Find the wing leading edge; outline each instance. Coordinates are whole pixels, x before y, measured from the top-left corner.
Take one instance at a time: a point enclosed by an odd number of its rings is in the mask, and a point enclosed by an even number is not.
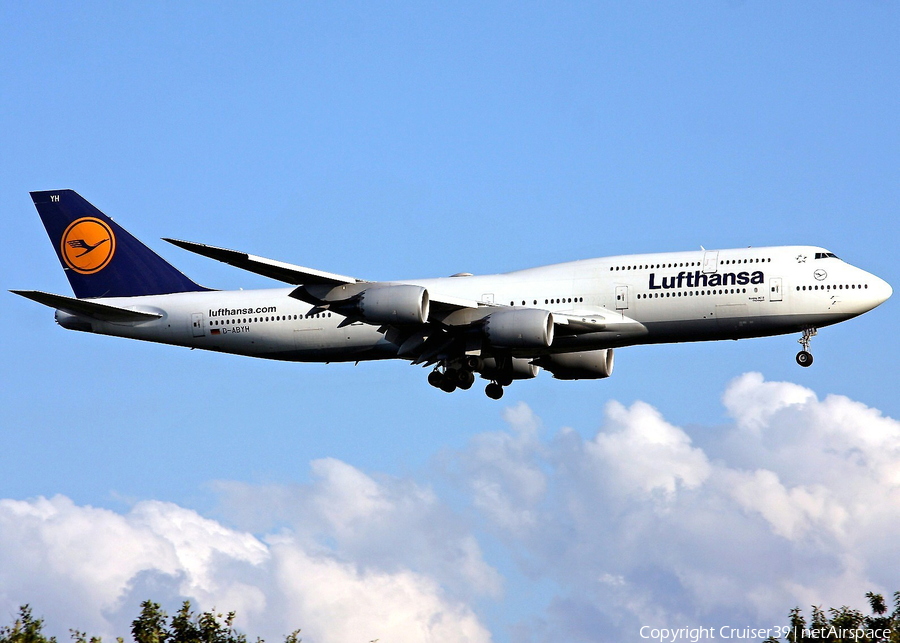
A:
[[[167,238],[162,238],[167,242],[194,253],[264,276],[286,283],[303,287],[294,291],[291,296],[312,304],[317,304],[334,299],[345,299],[361,292],[375,282],[300,266],[261,257],[238,251],[192,242]],[[436,305],[436,310],[446,313],[459,309],[479,308],[479,303],[473,300],[430,293],[432,305]],[[337,288],[342,286],[352,286],[348,288]]]
[[[268,259],[243,252],[192,242],[167,238],[163,240],[191,252],[258,274],[286,283],[297,285],[334,285],[364,283],[363,280]]]

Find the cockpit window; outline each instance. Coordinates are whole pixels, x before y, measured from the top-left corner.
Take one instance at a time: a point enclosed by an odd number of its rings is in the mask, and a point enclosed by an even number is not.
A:
[[[838,259],[838,258],[834,253],[828,252],[819,252],[815,254],[815,259],[833,258]]]

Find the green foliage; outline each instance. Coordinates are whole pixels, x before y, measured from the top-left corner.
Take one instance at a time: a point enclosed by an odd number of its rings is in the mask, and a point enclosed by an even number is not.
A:
[[[133,639],[136,643],[168,643],[170,635],[166,625],[167,616],[158,603],[147,600],[141,604],[141,613],[132,623],[131,631]]]
[[[246,643],[247,639],[245,635],[236,631],[233,626],[236,612],[230,612],[224,617],[224,621],[219,622],[223,617],[222,613],[206,612],[196,615],[191,611],[190,601],[185,601],[179,611],[172,619],[171,631],[169,643]],[[261,639],[257,639],[257,643],[262,643]]]
[[[86,633],[75,629],[70,629],[69,631],[72,639],[74,643],[102,643],[101,637],[93,637],[88,638]],[[122,639],[118,638],[119,643],[122,643]]]
[[[32,615],[31,607],[27,604],[20,607],[19,614],[12,626],[6,626],[0,627],[0,643],[56,643],[55,637],[46,638],[42,633],[43,619],[35,619]]]
[[[804,643],[808,641],[818,641],[830,643],[858,643],[862,641],[869,643],[900,643],[900,591],[894,593],[894,611],[887,615],[887,606],[883,596],[872,592],[866,594],[872,615],[864,615],[861,611],[845,606],[824,610],[818,606],[812,606],[812,614],[808,623],[798,606],[792,609],[789,615],[789,631],[785,639],[789,643]],[[764,643],[777,643],[779,639],[770,638]]]
[[[148,600],[141,603],[141,612],[132,623],[131,634],[135,643],[247,643],[246,635],[237,631],[233,625],[236,615],[233,611],[224,615],[213,610],[196,614],[192,611],[190,602],[186,600],[168,624],[166,612],[156,603]],[[13,625],[0,627],[0,643],[57,643],[55,637],[46,638],[42,633],[43,619],[34,618],[29,604],[20,608],[19,614]],[[73,643],[102,643],[100,637],[88,636],[85,632],[69,629]],[[285,643],[302,643],[299,629],[285,636]],[[255,643],[264,643],[263,639],[257,638]],[[123,643],[123,638],[117,638],[117,643]]]

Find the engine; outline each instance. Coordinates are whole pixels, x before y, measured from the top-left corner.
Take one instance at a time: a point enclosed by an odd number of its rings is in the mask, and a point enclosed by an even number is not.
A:
[[[546,348],[552,344],[554,335],[554,323],[552,314],[548,311],[533,309],[512,309],[495,312],[484,319],[484,333],[490,345],[501,348]]]
[[[356,308],[359,314],[366,322],[374,324],[421,324],[427,321],[429,313],[429,296],[427,290],[423,287],[411,285],[387,285],[370,287],[361,293],[356,303]]]
[[[609,377],[613,373],[614,359],[614,352],[612,348],[590,351],[555,354],[541,357],[535,362],[552,374],[554,378],[562,380],[591,379],[601,379]]]

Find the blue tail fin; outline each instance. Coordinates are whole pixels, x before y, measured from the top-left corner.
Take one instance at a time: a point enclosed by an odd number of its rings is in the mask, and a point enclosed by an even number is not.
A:
[[[192,281],[75,192],[71,190],[31,192],[32,198],[76,297],[80,298],[123,297],[209,290]]]

